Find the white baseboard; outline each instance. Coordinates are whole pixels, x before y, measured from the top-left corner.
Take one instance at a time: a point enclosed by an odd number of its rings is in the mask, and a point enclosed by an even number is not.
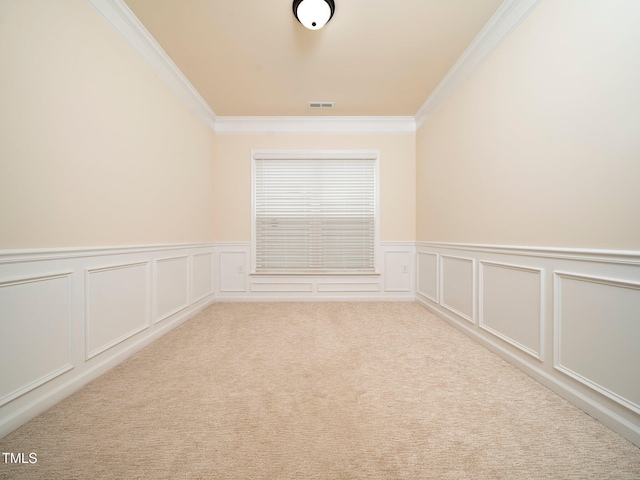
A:
[[[640,447],[640,391],[638,379],[640,324],[637,317],[640,310],[640,251],[623,251],[417,242],[416,251],[416,301],[527,374]]]
[[[300,296],[296,297],[290,296],[281,296],[267,295],[269,296],[232,297],[228,296],[216,297],[216,303],[238,303],[242,302],[255,303],[266,302],[264,303],[283,302],[414,302],[416,297],[412,295],[380,296],[349,295],[341,296]]]

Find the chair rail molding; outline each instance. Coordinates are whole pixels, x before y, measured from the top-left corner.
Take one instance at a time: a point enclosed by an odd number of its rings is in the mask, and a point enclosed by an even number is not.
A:
[[[578,248],[556,247],[522,246],[506,245],[482,244],[453,243],[445,242],[427,242],[419,241],[415,243],[418,248],[422,247],[429,248],[446,248],[454,250],[471,251],[502,254],[559,259],[576,260],[590,262],[633,265],[640,265],[640,251],[631,250],[592,249]]]

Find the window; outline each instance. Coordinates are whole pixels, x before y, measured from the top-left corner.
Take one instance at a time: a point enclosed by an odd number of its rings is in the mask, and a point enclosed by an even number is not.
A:
[[[377,152],[253,152],[253,200],[252,265],[254,273],[345,273],[358,274],[375,273],[375,255],[377,240]]]

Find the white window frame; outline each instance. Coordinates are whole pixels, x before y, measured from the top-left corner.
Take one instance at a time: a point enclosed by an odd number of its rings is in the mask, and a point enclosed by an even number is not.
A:
[[[322,276],[327,275],[338,276],[380,276],[380,270],[380,187],[380,177],[379,173],[380,155],[379,150],[292,150],[271,149],[267,150],[251,150],[251,269],[250,274],[256,276],[288,275],[293,276],[303,275]],[[375,223],[374,236],[374,262],[375,268],[374,272],[347,272],[343,271],[315,272],[256,272],[256,160],[257,156],[260,160],[269,158],[278,159],[300,160],[309,159],[347,159],[354,158],[361,159],[365,158],[374,160],[374,174],[375,178],[374,187],[374,219]]]

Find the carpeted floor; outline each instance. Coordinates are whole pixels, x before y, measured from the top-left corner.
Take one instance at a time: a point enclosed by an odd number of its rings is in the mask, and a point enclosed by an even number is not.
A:
[[[291,303],[287,304],[216,304],[75,394],[0,441],[0,452],[38,452],[37,465],[0,465],[0,478],[79,479],[443,479],[640,479],[639,449],[414,303]]]

